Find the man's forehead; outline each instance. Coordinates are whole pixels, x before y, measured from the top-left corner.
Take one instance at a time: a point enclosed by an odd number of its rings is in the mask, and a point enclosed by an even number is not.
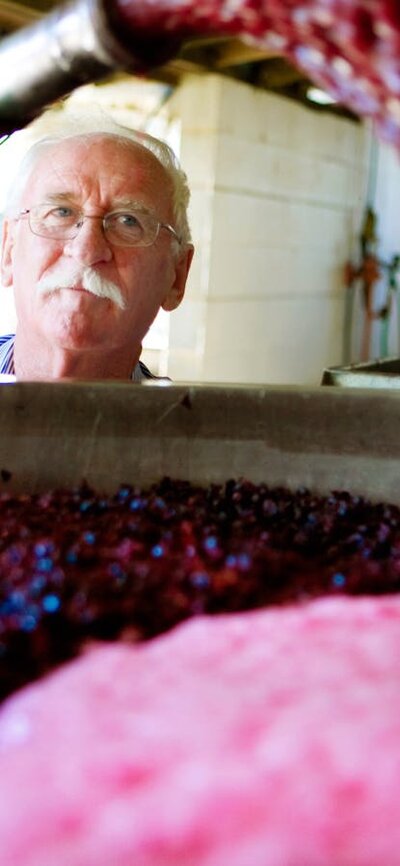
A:
[[[32,192],[33,187],[54,194],[58,192],[76,194],[91,187],[102,187],[121,197],[122,193],[127,197],[135,196],[142,185],[145,191],[159,195],[161,191],[168,194],[170,190],[170,180],[165,169],[156,157],[146,148],[139,144],[126,140],[122,141],[115,136],[94,136],[90,137],[75,137],[53,144],[46,148],[38,158],[33,168],[28,186]]]
[[[82,174],[103,167],[107,175],[111,173],[111,168],[125,174],[135,170],[158,174],[166,174],[165,169],[157,158],[146,148],[135,142],[121,139],[115,136],[103,136],[81,137],[77,136],[49,145],[40,156],[37,167],[46,173],[52,171],[57,172]]]

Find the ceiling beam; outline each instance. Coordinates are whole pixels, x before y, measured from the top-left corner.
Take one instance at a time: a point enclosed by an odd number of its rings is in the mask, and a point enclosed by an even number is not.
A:
[[[38,10],[10,0],[0,0],[0,27],[4,30],[13,30],[33,23],[43,16]]]
[[[261,48],[248,42],[233,38],[229,38],[225,42],[214,47],[214,68],[217,70],[244,64],[259,62],[274,57],[278,56],[276,52],[269,51]]]

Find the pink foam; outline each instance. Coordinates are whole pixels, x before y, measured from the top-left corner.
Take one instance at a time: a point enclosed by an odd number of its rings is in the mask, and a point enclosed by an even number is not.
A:
[[[0,715],[0,863],[4,866],[398,866],[400,859],[400,597],[354,599],[340,597],[282,609],[191,620],[165,636],[133,648],[122,644],[99,647],[5,702]]]

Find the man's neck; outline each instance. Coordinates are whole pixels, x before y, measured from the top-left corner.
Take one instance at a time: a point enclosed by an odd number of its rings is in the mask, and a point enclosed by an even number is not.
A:
[[[106,351],[102,348],[97,350],[73,351],[53,346],[42,340],[36,343],[32,338],[27,343],[17,329],[14,346],[14,362],[16,378],[20,380],[31,380],[68,379],[91,380],[95,379],[130,380],[134,369],[140,356],[141,347],[135,352],[131,349],[125,353],[119,350],[111,351]]]

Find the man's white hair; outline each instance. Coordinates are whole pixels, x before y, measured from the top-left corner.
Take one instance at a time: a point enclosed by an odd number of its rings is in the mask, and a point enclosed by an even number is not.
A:
[[[40,158],[45,150],[52,147],[59,142],[69,139],[88,139],[95,135],[118,137],[119,142],[128,144],[133,143],[138,144],[150,151],[163,166],[172,184],[174,226],[184,245],[191,242],[191,237],[187,212],[190,194],[186,175],[172,149],[167,143],[145,132],[122,126],[107,116],[82,117],[62,112],[63,117],[47,124],[46,134],[36,140],[29,148],[20,162],[14,181],[10,186],[5,207],[5,216],[13,216],[20,208],[20,203],[36,161]],[[39,132],[43,125],[44,115],[36,125]]]

